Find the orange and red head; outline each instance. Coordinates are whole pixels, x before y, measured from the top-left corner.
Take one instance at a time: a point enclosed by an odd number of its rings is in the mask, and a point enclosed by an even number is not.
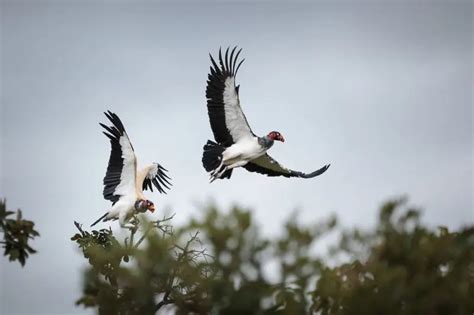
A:
[[[283,136],[280,132],[276,131],[272,131],[266,136],[270,139],[274,141],[279,141],[284,142],[285,140]]]

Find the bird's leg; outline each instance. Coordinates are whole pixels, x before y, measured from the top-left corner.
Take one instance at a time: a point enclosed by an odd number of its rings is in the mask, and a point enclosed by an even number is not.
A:
[[[226,171],[234,168],[237,167],[243,166],[249,162],[245,160],[239,160],[240,156],[241,155],[238,155],[231,158],[229,158],[225,159],[225,164],[224,162],[224,158],[218,168],[214,169],[210,175],[210,183],[211,183],[216,179],[221,177]]]
[[[227,148],[222,154],[221,161],[220,165],[211,172],[211,178],[216,177],[220,177],[226,170],[230,169],[229,165],[237,163],[240,159],[241,155],[239,152],[235,152],[235,150],[230,150],[230,148]]]
[[[211,170],[211,175],[210,173],[211,177],[212,177],[219,172],[219,171],[224,165],[224,159],[222,158],[220,163],[218,167],[216,167],[212,172]]]
[[[211,184],[216,178],[217,180],[217,174],[216,170],[218,169],[216,169],[211,173],[209,179]]]
[[[210,178],[211,182],[213,181],[212,179],[220,176],[218,175],[223,172],[222,171],[222,170],[227,168],[227,166],[222,162],[219,166],[210,173]]]
[[[234,168],[243,166],[247,164],[249,162],[245,160],[239,160],[241,161],[237,161],[231,164],[229,163],[227,166],[227,171],[228,169],[232,169]]]
[[[228,166],[224,166],[222,170],[215,176],[219,178],[228,170]]]
[[[226,165],[221,172],[214,174],[211,175],[210,179],[210,183],[211,183],[221,176],[227,169]]]
[[[210,183],[211,183],[217,179],[219,177],[215,176],[211,176],[209,182]]]
[[[130,216],[130,213],[125,212],[121,212],[119,215],[119,223],[122,228],[124,228],[129,229],[133,234],[138,229],[138,225],[135,221],[135,225],[133,221],[137,220],[136,219],[131,222],[129,221],[128,220]]]
[[[226,167],[225,165],[222,170],[216,174],[211,175],[210,179],[210,183],[211,183],[218,178],[220,178],[228,169],[227,165]]]

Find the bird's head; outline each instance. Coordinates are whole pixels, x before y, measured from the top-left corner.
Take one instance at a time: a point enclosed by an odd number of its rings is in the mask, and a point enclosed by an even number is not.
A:
[[[285,140],[283,136],[280,132],[276,131],[272,131],[266,136],[270,139],[274,141],[279,141],[284,142]]]
[[[142,200],[138,200],[135,204],[135,207],[137,211],[142,212],[142,213],[147,211],[148,210],[153,213],[155,211],[155,207],[152,201],[146,200],[140,199]]]

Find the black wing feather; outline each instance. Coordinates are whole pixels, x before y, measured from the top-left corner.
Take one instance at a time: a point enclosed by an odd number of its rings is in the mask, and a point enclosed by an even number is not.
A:
[[[124,164],[123,154],[119,138],[125,134],[125,129],[119,117],[114,113],[109,111],[104,113],[113,125],[111,126],[106,126],[105,124],[99,123],[106,131],[102,132],[110,139],[111,147],[111,152],[105,177],[103,179],[104,188],[103,191],[103,195],[106,200],[109,200],[113,203],[117,202],[120,196],[114,194],[116,188],[120,183],[121,176]]]
[[[311,173],[304,173],[299,171],[295,171],[284,167],[271,157],[267,153],[265,155],[248,163],[244,167],[248,171],[266,175],[271,177],[278,176],[291,177],[308,178],[312,178],[320,175],[324,173],[330,166],[330,164],[326,165],[319,169]]]
[[[161,193],[167,194],[164,188],[169,190],[172,185],[168,180],[172,179],[165,173],[169,171],[158,163],[154,163],[156,168],[149,172],[145,178],[142,185],[142,189],[145,190],[149,189],[153,191],[152,185]]]

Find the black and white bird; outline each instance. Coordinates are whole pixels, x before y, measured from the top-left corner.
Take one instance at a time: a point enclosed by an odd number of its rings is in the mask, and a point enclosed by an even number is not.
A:
[[[119,117],[114,113],[109,111],[104,113],[113,125],[111,127],[101,123],[100,124],[105,130],[103,133],[110,139],[111,147],[111,152],[107,169],[103,182],[104,186],[103,193],[104,198],[112,202],[112,207],[101,217],[90,226],[93,226],[99,222],[118,219],[121,226],[125,227],[126,222],[136,213],[143,213],[147,211],[154,212],[155,208],[154,204],[144,196],[143,190],[149,189],[153,192],[153,185],[161,193],[166,193],[165,189],[169,189],[170,181],[170,177],[166,174],[167,170],[158,163],[154,163],[140,170],[137,169],[137,161],[132,144]]]
[[[224,58],[220,49],[219,52],[219,66],[210,54],[211,65],[208,77],[206,93],[208,113],[212,131],[216,142],[209,140],[204,146],[202,161],[205,170],[210,173],[210,182],[218,178],[222,179],[231,177],[233,169],[237,167],[244,167],[247,171],[273,176],[312,178],[322,174],[329,168],[330,163],[311,173],[304,173],[286,168],[266,153],[273,145],[275,140],[284,142],[284,138],[279,131],[272,131],[265,136],[259,137],[253,133],[241,108],[239,98],[239,85],[235,85],[236,74],[245,59],[239,60],[241,49],[236,52],[236,46],[232,50],[226,49]]]

